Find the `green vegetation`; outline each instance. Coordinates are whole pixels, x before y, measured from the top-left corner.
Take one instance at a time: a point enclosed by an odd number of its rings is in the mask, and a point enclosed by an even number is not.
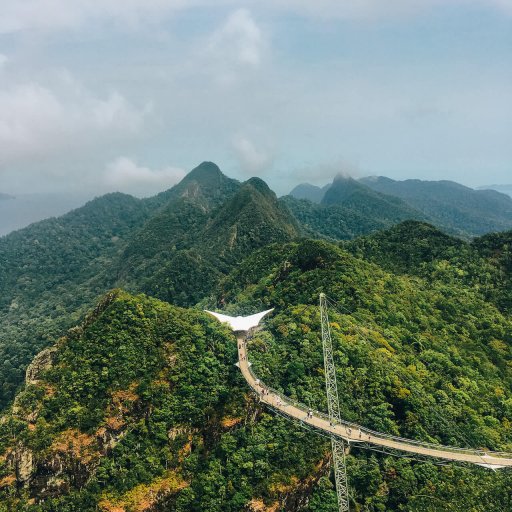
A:
[[[412,180],[396,181],[382,176],[362,178],[358,180],[338,176],[333,183],[322,188],[307,184],[298,185],[290,193],[293,199],[309,200],[297,202],[287,199],[309,227],[322,235],[336,239],[347,239],[388,227],[401,221],[411,219],[427,221],[450,233],[467,238],[492,232],[512,229],[512,199],[505,193],[500,193],[494,190],[475,190],[450,181],[432,181]],[[319,205],[329,205],[331,210],[327,211]],[[340,221],[341,231],[337,231],[336,226]],[[358,227],[357,216],[362,226]]]
[[[253,334],[248,351],[256,373],[270,385],[316,409],[326,410],[317,294],[324,291],[333,302],[330,312],[343,417],[381,431],[430,442],[512,452],[512,232],[492,233],[467,243],[415,219],[394,225],[415,212],[403,202],[340,180],[327,205],[287,197],[279,201],[263,182],[255,177],[242,184],[225,177],[214,164],[206,162],[191,172],[179,185],[153,198],[141,201],[121,194],[106,195],[61,218],[45,221],[0,239],[0,289],[2,416],[0,420],[0,512],[280,511],[336,512],[336,497],[329,471],[329,441],[261,408],[236,368],[236,341],[227,328],[199,310],[206,306],[237,315],[275,306],[263,329]],[[353,510],[418,512],[511,510],[512,473],[405,459],[352,448],[347,458]],[[37,357],[28,369],[26,384],[11,402],[29,362],[41,348],[54,346]],[[320,236],[331,240],[300,239],[300,235]]]
[[[69,327],[77,323],[87,307],[91,307],[98,297],[114,284],[109,267],[130,235],[146,221],[148,213],[145,203],[130,196],[119,194],[110,194],[92,201],[60,218],[46,220],[0,238],[0,323],[2,327],[0,333],[0,408],[8,403],[23,378],[25,368],[37,352],[54,341]]]
[[[242,185],[224,176],[215,164],[205,162],[192,171],[177,185],[168,191],[146,200],[139,200],[123,194],[108,194],[60,218],[43,221],[0,239],[0,325],[0,409],[10,402],[24,375],[25,368],[38,351],[54,342],[70,327],[110,288],[120,286],[134,292],[143,292],[179,305],[193,305],[212,291],[221,278],[246,255],[254,249],[279,240],[291,240],[298,232],[297,222],[261,180],[253,179]]]
[[[432,181],[412,180],[396,181],[383,177],[366,178],[359,181],[376,191],[400,198],[412,207],[422,212],[430,222],[455,234],[477,236],[493,231],[512,230],[512,199],[505,194],[490,190],[475,190],[451,181]]]

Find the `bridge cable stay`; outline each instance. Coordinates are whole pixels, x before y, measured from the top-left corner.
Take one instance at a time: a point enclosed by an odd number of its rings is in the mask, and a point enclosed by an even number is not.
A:
[[[320,297],[321,329],[324,361],[326,388],[329,419],[332,424],[341,424],[341,419],[337,387],[336,374],[336,369],[334,364],[332,342],[327,307],[326,295],[321,292]],[[340,512],[349,512],[349,498],[347,477],[345,455],[345,442],[341,439],[331,435],[331,441],[334,471],[338,504]]]

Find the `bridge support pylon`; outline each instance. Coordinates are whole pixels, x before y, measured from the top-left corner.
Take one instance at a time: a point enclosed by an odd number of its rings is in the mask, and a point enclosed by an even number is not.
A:
[[[326,294],[320,293],[320,302],[321,327],[326,387],[329,417],[331,424],[341,424],[341,419],[337,387],[336,374],[333,357],[333,351],[330,327],[327,308]],[[331,440],[333,463],[339,512],[349,512],[349,498],[345,456],[345,451],[346,445],[344,441],[332,435]]]

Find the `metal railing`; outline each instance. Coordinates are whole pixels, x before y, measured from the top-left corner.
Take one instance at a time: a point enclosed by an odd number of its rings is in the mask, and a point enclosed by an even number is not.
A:
[[[441,451],[453,453],[468,454],[480,457],[491,457],[512,459],[512,453],[483,450],[450,446],[408,439],[375,431],[355,423],[344,420],[332,423],[333,427],[339,425],[348,428],[357,430],[366,435],[378,439],[385,439],[398,444],[404,444],[413,447],[420,447],[441,452]],[[281,401],[283,406],[291,405],[303,411],[306,415],[311,411],[313,415],[322,419],[330,423],[329,416],[325,413],[317,410],[287,396],[275,389],[262,382],[260,378],[254,373],[250,365],[248,365],[248,370],[255,382],[256,381],[271,394],[277,396]],[[359,442],[359,441],[345,437],[335,431],[329,433],[351,442]],[[249,383],[254,391],[259,395],[259,392]],[[367,442],[369,440],[365,439],[361,441]],[[282,412],[286,414],[285,410],[281,409]],[[246,356],[247,354],[247,343],[246,345]],[[309,425],[317,428],[314,425]],[[393,447],[396,449],[400,447]]]

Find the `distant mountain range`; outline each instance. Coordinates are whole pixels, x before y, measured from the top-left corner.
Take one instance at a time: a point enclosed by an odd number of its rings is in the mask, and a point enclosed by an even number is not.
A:
[[[336,206],[350,209],[354,215],[362,215],[388,226],[399,220],[412,219],[428,221],[449,232],[461,236],[477,236],[493,231],[502,231],[512,228],[512,198],[494,190],[475,190],[451,181],[432,181],[412,180],[398,181],[383,177],[369,177],[356,180],[351,178],[337,177],[330,186],[321,188],[306,184],[301,185],[292,190],[290,194],[293,198],[319,204],[322,208]],[[306,218],[310,211],[319,211],[317,206],[303,204],[299,205],[289,200],[289,207],[298,215]],[[331,218],[339,213],[332,211],[324,217]],[[308,210],[307,214],[300,210]]]
[[[490,185],[477,187],[478,190],[495,190],[502,193],[512,196],[512,184],[492,184],[494,185]]]

